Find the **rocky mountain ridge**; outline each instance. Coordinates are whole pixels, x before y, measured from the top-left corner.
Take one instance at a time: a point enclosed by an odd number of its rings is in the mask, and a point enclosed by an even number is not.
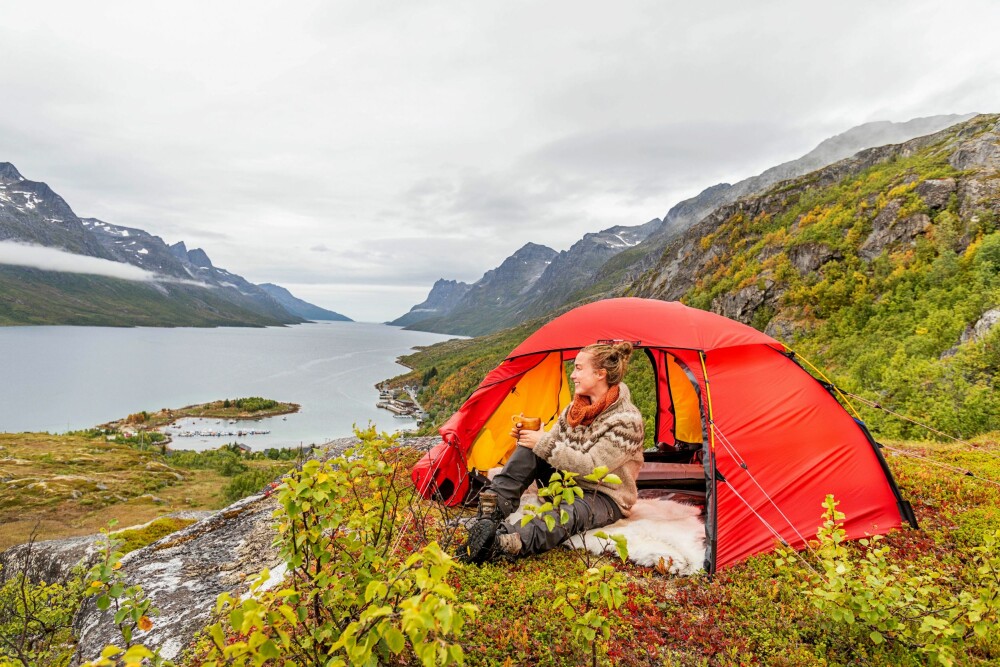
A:
[[[425,302],[391,324],[403,325],[411,329],[468,335],[478,335],[522,322],[557,307],[592,279],[593,273],[611,258],[626,250],[636,247],[663,223],[658,218],[637,226],[617,226],[586,235],[567,250],[559,252],[545,246],[528,243],[478,281],[463,291],[461,285],[438,281]],[[432,312],[424,305],[429,302],[449,304],[448,308],[439,306]],[[445,297],[444,290],[450,290],[451,298]],[[457,299],[453,296],[461,291]]]
[[[784,288],[775,271],[767,269],[767,262],[783,256],[801,277],[822,273],[826,265],[856,257],[868,264],[885,254],[915,248],[918,239],[932,232],[932,218],[951,207],[963,223],[963,231],[954,242],[952,252],[964,252],[975,238],[971,230],[978,223],[977,212],[1000,215],[1000,185],[995,176],[1000,167],[1000,116],[981,116],[958,126],[905,142],[868,149],[799,179],[783,183],[757,196],[747,197],[721,207],[668,244],[659,261],[626,290],[631,295],[668,300],[679,300],[700,284],[707,287],[711,272],[730,261],[741,249],[755,246],[764,237],[758,232],[746,229],[747,221],[778,218],[811,192],[829,188],[880,165],[887,165],[935,148],[959,174],[943,178],[924,178],[916,170],[904,176],[899,195],[882,200],[872,195],[863,224],[864,236],[857,235],[845,248],[839,241],[811,240],[804,229],[811,221],[808,213],[799,215],[788,229],[788,239],[782,248],[764,243],[756,259],[762,262],[755,283],[715,294],[708,305],[712,311],[750,324],[761,308],[780,309]],[[766,333],[781,334],[779,322],[768,323]],[[740,232],[730,231],[740,225]]]
[[[804,156],[781,164],[733,184],[721,183],[708,187],[696,196],[673,205],[662,220],[655,219],[637,228],[646,232],[639,242],[615,249],[594,252],[587,242],[595,240],[593,234],[587,234],[569,250],[553,261],[546,276],[540,277],[531,294],[521,299],[517,308],[509,308],[501,312],[484,310],[474,319],[455,305],[462,317],[455,318],[447,311],[424,317],[414,311],[393,322],[410,328],[440,332],[477,335],[494,331],[545,315],[575,302],[618,293],[655,265],[669,242],[720,207],[764,190],[779,182],[800,176],[853,155],[866,148],[897,143],[938,131],[969,119],[972,114],[954,114],[915,119],[897,123],[886,121],[866,123],[825,140]],[[619,228],[596,233],[600,236]]]
[[[471,287],[468,283],[452,280],[447,280],[442,278],[435,282],[425,300],[414,306],[404,315],[387,324],[405,327],[423,320],[445,316],[455,308]]]
[[[122,286],[114,278],[99,278],[85,274],[62,274],[25,267],[2,266],[0,280],[11,283],[9,292],[14,295],[6,306],[0,305],[2,323],[82,323],[96,317],[99,324],[105,305],[126,298],[134,302],[115,309],[113,323],[169,326],[178,324],[209,325],[231,324],[268,325],[298,323],[308,319],[289,309],[266,290],[229,271],[214,266],[203,249],[188,250],[183,241],[169,246],[159,237],[137,228],[116,225],[94,218],[79,218],[63,198],[44,183],[27,180],[11,163],[0,163],[0,241],[12,241],[62,250],[74,254],[136,266],[164,279]],[[146,311],[146,317],[135,319],[130,314],[130,307]],[[32,318],[32,310],[44,313],[41,321]],[[94,297],[88,306],[86,295],[89,291]]]
[[[264,283],[257,286],[271,296],[289,312],[304,319],[314,321],[318,320],[327,321],[352,321],[351,319],[339,313],[316,306],[294,296],[286,288],[270,283]]]

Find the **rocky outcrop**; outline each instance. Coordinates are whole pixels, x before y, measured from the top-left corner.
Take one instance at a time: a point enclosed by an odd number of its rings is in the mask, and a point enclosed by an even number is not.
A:
[[[901,209],[901,204],[897,199],[888,203],[876,216],[873,222],[873,230],[861,245],[859,251],[859,255],[870,261],[884,252],[887,248],[900,244],[912,244],[916,237],[924,233],[931,224],[931,218],[926,213],[918,213],[899,220],[897,215]]]
[[[0,583],[23,572],[31,582],[41,582],[54,583],[66,581],[73,569],[78,563],[88,568],[96,561],[98,553],[97,543],[100,535],[90,535],[81,537],[21,544],[10,548],[0,554]]]
[[[995,141],[977,141],[977,133],[983,133],[982,128],[971,129],[959,137],[962,142],[949,159],[949,163],[958,170],[981,169],[995,171],[1000,169],[1000,145]],[[987,131],[995,134],[1000,132],[1000,121]]]
[[[274,512],[278,505],[275,498],[256,495],[242,500],[123,558],[121,571],[129,585],[139,584],[161,614],[153,620],[153,628],[135,638],[151,648],[159,648],[164,657],[177,658],[200,630],[212,622],[212,613],[218,596],[225,591],[237,595],[246,591],[254,576],[267,567],[273,573],[268,585],[278,585],[285,571],[273,542],[276,536]],[[75,624],[80,636],[76,657],[77,663],[97,656],[106,645],[123,641],[109,614],[98,611],[91,602],[79,611]],[[321,461],[336,457],[358,444],[357,437],[348,437],[332,441],[312,451]],[[424,451],[441,441],[438,436],[401,439],[398,445]]]
[[[277,506],[275,499],[257,495],[244,499],[155,543],[126,555],[122,560],[122,574],[129,585],[139,584],[161,614],[148,632],[139,634],[136,639],[151,647],[158,647],[166,658],[176,658],[197,632],[209,623],[216,598],[223,592],[244,590],[249,584],[248,579],[265,568],[272,568],[279,564],[277,551],[271,544],[275,536],[273,513]],[[79,633],[76,663],[95,658],[107,644],[120,644],[123,640],[110,612],[99,612],[91,600],[82,607],[74,623]]]
[[[764,304],[775,282],[767,279],[763,287],[756,285],[750,285],[743,288],[734,293],[728,293],[716,298],[712,304],[712,311],[732,319],[745,322],[750,320],[755,312]]]
[[[796,246],[788,251],[788,256],[791,263],[800,273],[804,274],[818,270],[823,265],[832,260],[841,258],[840,253],[821,243],[809,242]]]
[[[918,184],[915,191],[930,209],[942,209],[946,207],[952,194],[956,192],[957,182],[955,178],[945,178],[943,179],[928,179]]]
[[[961,336],[960,342],[964,343],[980,341],[988,335],[993,328],[1000,324],[1000,308],[994,308],[985,312],[976,323],[967,329]]]

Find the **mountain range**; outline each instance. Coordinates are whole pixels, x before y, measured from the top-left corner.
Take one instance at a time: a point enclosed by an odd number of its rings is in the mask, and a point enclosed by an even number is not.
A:
[[[428,430],[451,415],[492,368],[542,323],[582,301],[619,296],[674,300],[743,322],[784,342],[794,360],[838,388],[838,397],[851,402],[874,433],[886,438],[929,437],[923,423],[960,439],[1000,430],[1000,115],[980,115],[937,132],[900,143],[871,147],[834,163],[722,205],[691,226],[667,239],[659,252],[632,262],[633,277],[619,282],[594,283],[545,316],[474,339],[450,341],[424,349],[400,360],[413,371],[392,382],[424,385],[417,397],[429,415]],[[647,415],[656,413],[651,369],[638,354],[627,379],[637,406]],[[611,258],[609,265],[636,251],[635,246]],[[883,406],[909,418],[905,421],[884,413]],[[747,385],[747,399],[752,401],[753,385]]]
[[[872,147],[898,143],[935,132],[969,119],[972,114],[935,116],[898,123],[883,121],[863,124],[826,140],[802,157],[776,166],[734,184],[720,183],[707,188],[696,196],[677,203],[664,216],[637,226],[619,226],[586,235],[567,250],[560,252],[531,243],[519,249],[496,268],[471,285],[442,279],[433,286],[426,300],[389,324],[420,330],[468,335],[480,335],[522,323],[578,301],[627,289],[638,277],[654,266],[670,242],[717,209],[752,194],[759,193],[780,182],[806,174]],[[525,262],[523,256],[528,251],[534,257],[547,253],[550,257],[544,271],[539,273],[535,264]]]
[[[0,241],[45,248],[90,260],[80,262],[80,271],[54,270],[28,262],[0,262],[0,324],[80,324],[126,326],[267,326],[299,323],[308,320],[346,320],[350,318],[297,299],[276,285],[256,285],[221,267],[214,266],[206,252],[199,248],[189,250],[183,241],[170,245],[144,230],[77,216],[67,202],[46,184],[25,179],[12,163],[0,163]],[[138,279],[122,280],[118,265],[136,267]]]

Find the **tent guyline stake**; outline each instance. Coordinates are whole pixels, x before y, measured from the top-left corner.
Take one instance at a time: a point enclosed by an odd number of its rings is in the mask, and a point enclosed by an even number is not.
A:
[[[750,505],[751,504],[730,485],[730,490],[760,521],[774,536],[782,546],[789,547],[790,545],[774,527]],[[815,575],[827,582],[826,577],[818,572],[804,557],[801,561]],[[811,546],[806,541],[806,545],[811,553],[816,556]]]

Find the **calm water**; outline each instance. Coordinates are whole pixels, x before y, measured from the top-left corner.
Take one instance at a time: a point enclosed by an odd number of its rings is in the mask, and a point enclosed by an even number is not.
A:
[[[121,329],[93,327],[0,327],[0,432],[43,431],[58,432],[86,428],[144,410],[152,411],[228,398],[259,396],[298,403],[303,407],[299,413],[266,420],[217,425],[214,420],[194,429],[247,428],[272,431],[269,435],[205,439],[176,437],[173,447],[196,449],[238,440],[255,449],[316,443],[351,434],[353,425],[373,422],[381,430],[392,431],[413,428],[414,420],[397,418],[374,406],[379,396],[373,384],[406,371],[394,361],[415,346],[446,340],[448,336],[408,331],[379,324],[332,322],[277,328],[158,329],[154,328]]]

